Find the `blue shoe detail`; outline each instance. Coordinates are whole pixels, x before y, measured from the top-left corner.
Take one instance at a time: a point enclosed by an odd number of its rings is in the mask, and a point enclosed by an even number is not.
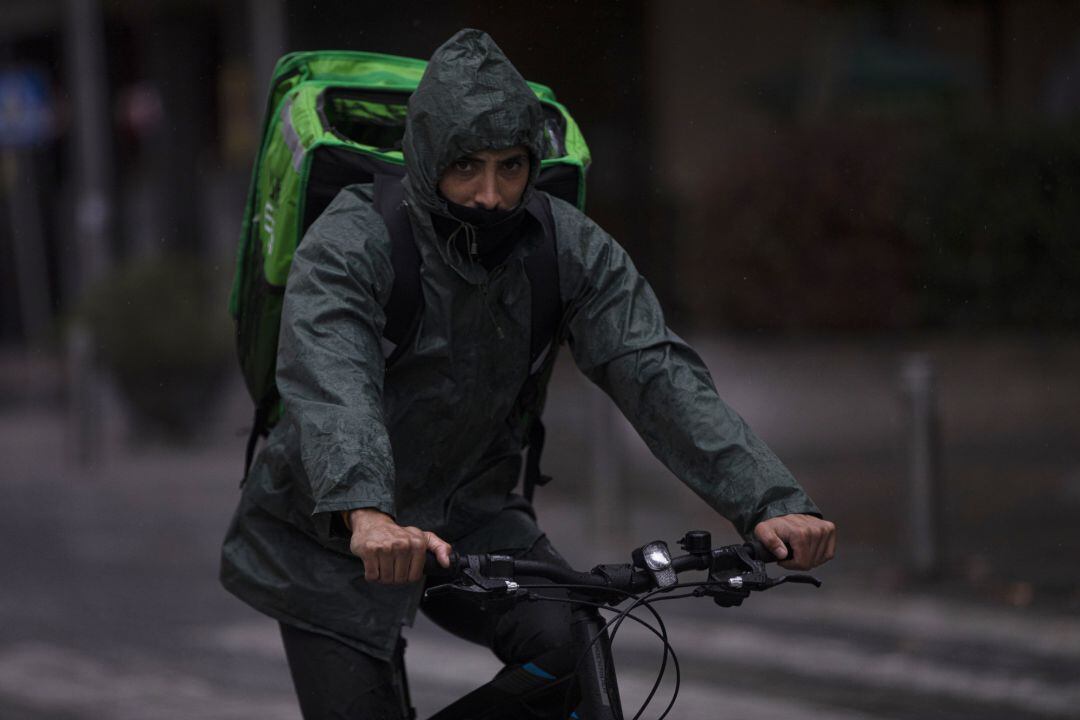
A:
[[[523,669],[532,674],[547,680],[556,680],[557,678],[533,663],[529,662],[522,666]]]

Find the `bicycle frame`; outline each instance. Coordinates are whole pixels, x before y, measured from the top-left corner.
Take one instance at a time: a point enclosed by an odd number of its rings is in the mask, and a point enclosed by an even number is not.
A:
[[[610,639],[603,621],[598,615],[579,608],[574,611],[572,618],[573,636],[578,647],[589,647],[578,674],[581,690],[581,699],[578,706],[586,718],[601,720],[622,720],[623,715],[611,651]]]

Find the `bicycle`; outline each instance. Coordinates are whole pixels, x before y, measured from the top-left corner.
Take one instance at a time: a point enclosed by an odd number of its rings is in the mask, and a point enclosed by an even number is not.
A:
[[[663,621],[651,604],[659,601],[692,597],[710,597],[721,607],[737,606],[753,592],[766,590],[787,582],[822,585],[816,577],[798,572],[774,578],[767,575],[765,564],[777,559],[756,541],[713,548],[709,531],[688,531],[679,542],[686,554],[673,558],[666,542],[657,540],[633,550],[630,563],[598,565],[588,572],[580,572],[552,563],[518,559],[503,555],[452,555],[450,569],[441,568],[429,552],[424,574],[448,582],[427,588],[426,597],[446,593],[462,593],[478,602],[482,610],[497,612],[518,602],[533,601],[569,602],[572,606],[572,631],[578,653],[575,674],[560,679],[547,674],[531,663],[510,669],[431,716],[428,720],[496,720],[509,717],[503,709],[515,701],[565,689],[563,716],[585,720],[624,720],[610,644],[622,622],[628,618],[649,628],[664,644],[664,655],[656,681],[634,718],[640,718],[654,697],[666,672],[669,656],[676,675],[673,695],[660,718],[666,717],[678,698],[680,670]],[[707,570],[706,580],[679,582],[679,573]],[[415,719],[406,683],[402,682],[403,708]],[[640,607],[652,612],[656,627],[632,613]],[[521,584],[514,577],[540,577],[552,584]],[[569,597],[544,596],[544,590],[565,589]],[[596,610],[616,612],[614,620],[604,621]]]

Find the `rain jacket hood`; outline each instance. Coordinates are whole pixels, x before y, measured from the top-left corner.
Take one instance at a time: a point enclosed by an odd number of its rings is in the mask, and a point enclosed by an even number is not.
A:
[[[438,179],[454,160],[478,151],[502,149],[524,145],[530,154],[530,182],[521,203],[527,202],[540,169],[540,160],[544,157],[543,112],[539,100],[521,75],[488,34],[474,29],[463,29],[435,51],[419,84],[409,100],[403,148],[407,172],[406,187],[411,200],[420,208],[444,216],[449,215],[446,202],[437,191]]]

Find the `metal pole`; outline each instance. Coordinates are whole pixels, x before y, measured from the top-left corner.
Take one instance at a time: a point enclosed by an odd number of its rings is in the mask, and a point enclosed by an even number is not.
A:
[[[43,339],[50,320],[50,284],[45,252],[42,219],[38,202],[38,188],[32,151],[27,150],[6,150],[2,152],[3,175],[3,193],[8,201],[12,232],[14,263],[23,333],[28,347]]]
[[[939,573],[942,561],[940,523],[940,480],[938,476],[940,443],[935,371],[931,360],[927,355],[919,353],[907,356],[904,360],[901,375],[902,386],[907,408],[908,432],[907,448],[908,462],[908,490],[905,535],[906,560],[910,571],[917,578],[930,579]]]
[[[248,12],[251,19],[251,40],[252,76],[254,84],[253,101],[255,105],[254,116],[257,120],[261,119],[266,107],[266,100],[275,63],[285,50],[284,0],[248,0]]]
[[[105,66],[104,19],[98,0],[68,0],[65,32],[68,85],[72,96],[72,125],[77,183],[75,217],[78,269],[73,278],[76,298],[102,277],[110,262],[109,241],[108,235],[112,219],[109,188],[112,170],[110,161],[111,139],[108,108],[106,102],[108,91]]]
[[[65,18],[65,52],[67,84],[71,94],[72,114],[73,163],[76,177],[74,224],[75,254],[68,275],[68,301],[79,302],[87,290],[103,277],[110,263],[111,206],[109,189],[111,174],[110,152],[111,148],[105,65],[104,20],[99,0],[67,0]],[[92,351],[94,342],[87,328],[74,330],[69,342],[70,388],[70,424],[78,460],[85,465],[100,457],[102,440],[103,390],[94,365]]]

